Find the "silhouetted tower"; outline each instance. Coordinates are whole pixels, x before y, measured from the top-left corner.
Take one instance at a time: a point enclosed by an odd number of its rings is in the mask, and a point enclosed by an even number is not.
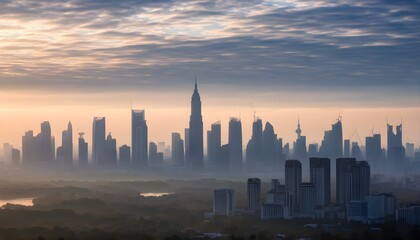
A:
[[[64,166],[72,166],[73,162],[73,142],[72,125],[70,121],[69,121],[67,129],[62,132],[62,140],[61,151],[61,155],[60,157],[62,161]]]
[[[402,143],[402,122],[400,125],[396,126],[396,132],[395,134],[393,130],[393,126],[387,123],[387,158],[388,162],[393,169],[403,170],[405,166],[405,149]]]
[[[241,120],[237,118],[230,118],[229,125],[229,151],[230,169],[234,170],[235,171],[242,171],[243,156],[242,145],[242,131]]]
[[[314,184],[316,191],[316,206],[325,206],[330,205],[331,201],[331,191],[330,162],[330,158],[310,158],[310,181]]]
[[[263,162],[266,168],[267,167],[271,170],[276,171],[278,170],[280,166],[279,167],[278,154],[277,156],[278,150],[277,152],[278,147],[277,142],[278,144],[277,136],[274,131],[274,129],[273,125],[268,122],[266,122],[265,127],[263,132],[262,143],[262,150]]]
[[[285,163],[285,184],[286,190],[292,193],[293,197],[293,204],[294,208],[293,211],[298,211],[299,205],[299,187],[302,181],[302,166],[300,161],[296,160],[287,160]]]
[[[85,141],[84,136],[84,132],[80,132],[79,134],[78,145],[78,158],[79,166],[87,166],[88,164],[88,143]]]
[[[247,181],[247,189],[248,209],[251,210],[259,210],[261,207],[261,199],[260,201],[261,195],[261,180],[258,178],[249,178]]]
[[[211,125],[211,129],[207,133],[207,155],[209,163],[209,165],[220,167],[220,161],[221,141],[221,125],[219,120],[218,122],[216,122]]]
[[[262,137],[262,120],[258,118],[254,118],[254,120],[252,128],[252,134],[251,138],[248,143],[246,149],[246,161],[248,170],[255,170],[256,166],[257,167],[260,163],[261,165],[263,149],[262,151],[263,146]]]
[[[134,166],[143,168],[148,166],[148,127],[145,118],[145,110],[136,110],[132,109],[132,148],[132,163]]]
[[[195,86],[191,102],[191,113],[189,125],[189,157],[191,161],[192,168],[197,170],[204,169],[203,140],[203,124],[201,110],[201,101],[197,85],[197,81],[195,78]]]
[[[320,150],[320,155],[323,157],[328,157],[332,159],[335,159],[343,156],[343,138],[342,127],[341,116],[339,116],[336,123],[332,125],[332,129],[327,131],[325,131],[324,138],[321,145]]]
[[[92,144],[92,164],[98,166],[102,165],[102,163],[106,161],[105,156],[106,156],[106,152],[105,131],[105,127],[106,123],[105,121],[105,117],[95,117],[93,121],[93,125]]]

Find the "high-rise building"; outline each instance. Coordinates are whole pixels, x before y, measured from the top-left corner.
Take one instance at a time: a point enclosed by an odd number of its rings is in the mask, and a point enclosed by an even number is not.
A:
[[[267,121],[263,132],[262,142],[262,146],[263,152],[262,150],[263,163],[265,167],[267,167],[272,170],[277,171],[280,167],[277,154],[278,150],[278,144],[277,146],[278,141],[277,136],[274,131],[274,127],[268,122]]]
[[[213,213],[216,215],[228,216],[232,216],[234,212],[236,205],[235,191],[231,189],[216,189],[218,190],[214,190],[213,201]]]
[[[332,125],[332,129],[325,132],[319,152],[321,157],[327,157],[331,159],[335,159],[343,156],[343,134],[342,127],[341,116],[340,116],[335,124]]]
[[[105,121],[105,117],[95,117],[93,121],[92,145],[92,164],[98,166],[100,166],[107,160],[105,159],[106,155],[105,128],[106,123]]]
[[[260,209],[261,207],[261,180],[258,178],[249,178],[247,182],[247,192],[248,204],[248,208],[249,210],[253,210],[255,211]]]
[[[163,160],[161,164],[158,160],[158,145],[156,143],[152,142],[150,142],[149,145],[149,164],[154,166],[163,164]],[[163,154],[162,152],[162,156],[163,158]],[[164,146],[163,149],[164,151]]]
[[[191,161],[191,165],[193,169],[198,170],[204,169],[203,141],[203,124],[201,110],[201,101],[197,86],[197,79],[195,82],[195,86],[191,102],[191,113],[189,125],[189,157]]]
[[[286,160],[285,165],[285,184],[286,190],[292,193],[293,201],[293,205],[294,209],[291,210],[295,211],[298,211],[299,205],[299,187],[302,181],[302,166],[299,160]]]
[[[301,183],[299,186],[299,211],[302,216],[306,217],[310,217],[314,218],[315,213],[316,201],[316,190],[314,184],[310,183]]]
[[[88,164],[88,144],[85,140],[83,131],[79,133],[78,146],[78,162],[79,166],[87,166]]]
[[[25,134],[22,138],[22,163],[26,166],[33,166],[52,161],[53,152],[52,145],[51,127],[48,121],[41,122],[41,132],[35,137],[32,130],[25,132]]]
[[[331,187],[330,158],[310,158],[310,181],[314,184],[316,191],[316,198],[315,196],[317,206],[325,206],[330,205],[331,201]]]
[[[350,139],[345,139],[344,142],[344,152],[343,156],[347,158],[350,157],[351,157],[350,154]]]
[[[184,131],[184,135],[185,143],[184,141],[185,149],[185,164],[187,167],[191,167],[192,166],[191,164],[191,160],[189,156],[190,151],[189,148],[189,128],[185,128]]]
[[[181,135],[178,133],[172,133],[172,163],[175,165],[183,165],[184,163],[184,142],[181,138]]]
[[[234,171],[242,171],[243,158],[242,141],[242,130],[241,119],[231,117],[229,123],[229,135],[228,139],[229,143],[229,155],[230,169]]]
[[[130,166],[131,152],[131,151],[130,147],[126,145],[122,145],[119,149],[119,166],[125,168],[126,168]]]
[[[109,167],[116,167],[117,165],[117,152],[116,147],[117,149],[116,139],[112,138],[112,137],[111,133],[109,133],[106,139],[106,158],[105,156],[106,161],[104,164],[104,166]]]
[[[381,139],[381,135],[379,134],[374,134],[371,136],[369,136],[365,138],[366,144],[366,159],[369,163],[371,165],[375,167],[375,168],[380,166],[384,164],[384,162],[382,156]]]
[[[406,146],[406,157],[411,158],[409,159],[414,160],[414,154],[415,150],[414,143],[408,143],[407,141]]]
[[[336,196],[337,204],[341,205],[345,205],[351,200],[364,200],[365,197],[369,195],[370,189],[370,167],[368,163],[364,161],[357,162],[355,158],[338,158],[336,161]]]
[[[70,121],[69,122],[67,128],[67,129],[62,132],[62,142],[60,150],[61,150],[59,155],[57,150],[57,158],[61,160],[62,164],[67,167],[72,166],[73,162],[73,142],[72,125]]]
[[[220,121],[216,122],[211,125],[211,130],[207,132],[207,154],[209,165],[212,166],[220,167],[220,161],[221,140],[221,126]]]
[[[309,144],[308,147],[308,154],[310,157],[314,157],[318,156],[318,144],[316,143],[311,143],[313,144]]]
[[[255,118],[253,123],[252,130],[252,134],[251,138],[248,143],[246,149],[246,162],[248,170],[255,170],[256,167],[261,163],[263,155],[263,151],[262,132],[262,120],[258,118]]]
[[[306,144],[306,136],[303,136],[301,135],[302,131],[300,127],[300,121],[298,118],[298,123],[296,131],[297,137],[294,148],[294,154],[295,158],[303,162],[306,162],[307,153]]]
[[[21,163],[21,161],[20,150],[13,148],[12,147],[11,154],[11,163],[13,167],[19,167]]]
[[[386,193],[381,194],[366,196],[367,207],[368,211],[367,212],[367,218],[370,224],[382,224],[386,222],[395,220],[395,213],[397,204],[396,199],[392,194]]]
[[[403,170],[405,167],[405,149],[402,144],[402,124],[396,126],[396,132],[394,133],[393,129],[393,125],[387,124],[387,159],[390,166],[393,170]]]
[[[132,146],[131,144],[132,152],[132,163],[134,166],[144,168],[148,166],[148,127],[145,118],[145,110],[136,110],[132,109],[131,114],[132,112],[132,131],[131,135],[132,139]]]

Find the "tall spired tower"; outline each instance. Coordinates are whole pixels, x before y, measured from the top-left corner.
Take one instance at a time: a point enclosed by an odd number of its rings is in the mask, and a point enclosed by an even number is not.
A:
[[[192,168],[195,169],[204,169],[203,152],[203,124],[201,112],[201,101],[197,86],[197,80],[195,77],[195,88],[192,96],[191,105],[191,112],[189,126],[189,156]]]

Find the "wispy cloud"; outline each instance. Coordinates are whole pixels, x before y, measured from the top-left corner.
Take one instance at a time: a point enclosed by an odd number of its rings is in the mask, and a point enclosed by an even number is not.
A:
[[[155,89],[169,84],[181,87],[190,82],[190,78],[196,71],[210,85],[228,87],[240,83],[240,87],[282,91],[286,89],[316,89],[340,91],[352,88],[390,89],[411,94],[420,91],[418,64],[420,60],[420,7],[419,1],[353,1],[349,0],[331,1],[273,1],[252,0],[248,1],[196,0],[134,0],[128,1],[104,0],[42,0],[36,1],[23,0],[19,1],[1,1],[0,8],[0,88],[5,89],[51,89],[60,91],[86,89],[96,90],[113,89]]]

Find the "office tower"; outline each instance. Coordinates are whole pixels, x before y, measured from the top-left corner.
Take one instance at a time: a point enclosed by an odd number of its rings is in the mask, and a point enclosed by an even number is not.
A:
[[[252,128],[252,134],[251,138],[248,143],[246,149],[246,161],[248,170],[255,170],[255,169],[261,162],[263,156],[262,155],[262,148],[263,144],[262,139],[262,120],[254,117],[254,120]]]
[[[105,132],[105,117],[95,117],[93,121],[92,145],[92,164],[97,166],[104,165],[101,163],[104,163],[106,159],[105,160],[106,153]]]
[[[289,143],[285,143],[287,144],[284,144],[283,151],[283,155],[284,153],[285,159],[286,159],[290,157],[290,150]]]
[[[356,158],[357,160],[361,160],[363,158],[361,150],[359,146],[358,142],[352,142],[351,147],[352,145],[351,152],[351,156],[352,158]]]
[[[302,178],[302,166],[299,160],[287,160],[285,163],[285,184],[286,190],[292,193],[293,197],[293,203],[294,209],[290,210],[293,211],[298,211],[299,203],[299,185],[301,184]]]
[[[365,222],[367,218],[368,210],[367,203],[366,201],[352,200],[354,201],[349,201],[346,206],[347,210],[347,221]]]
[[[229,143],[229,155],[230,169],[234,171],[242,171],[243,156],[242,143],[242,128],[241,121],[240,119],[231,117],[229,123],[229,134],[228,139]]]
[[[296,131],[297,137],[294,148],[294,154],[295,158],[301,161],[306,162],[306,151],[307,153],[306,144],[306,136],[303,136],[301,135],[302,131],[300,127],[300,121],[298,118],[298,123]]]
[[[195,82],[195,88],[192,96],[191,105],[191,113],[189,125],[189,158],[191,159],[191,163],[192,169],[199,170],[204,169],[203,140],[203,124],[201,110],[201,101],[197,86],[197,79]]]
[[[271,187],[270,189],[274,191],[280,190],[279,189],[280,187],[280,183],[279,179],[272,179],[271,182]]]
[[[148,129],[145,118],[145,110],[137,110],[131,109],[132,117],[132,131],[131,135],[132,139],[132,146],[131,144],[132,152],[132,164],[136,167],[141,167],[143,168],[148,166]]]
[[[183,165],[184,163],[184,142],[181,138],[181,137],[180,133],[172,133],[172,163],[175,165]]]
[[[208,157],[209,165],[213,166],[217,166],[220,165],[220,161],[221,141],[221,126],[220,121],[216,122],[211,125],[211,130],[207,132],[207,152]]]
[[[189,128],[185,128],[184,131],[184,135],[185,143],[184,141],[185,149],[185,164],[187,167],[191,167],[191,163],[189,155],[190,150],[189,149]]]
[[[364,200],[366,196],[370,195],[370,168],[369,164],[365,161],[357,161],[352,167],[352,183],[351,200]]]
[[[262,143],[263,143],[262,148],[263,164],[270,169],[274,171],[277,171],[280,167],[278,160],[277,151],[278,146],[277,145],[277,136],[274,131],[274,127],[268,122],[267,121],[263,132]]]
[[[338,158],[336,161],[336,195],[337,204],[341,205],[345,205],[351,200],[364,200],[367,195],[368,197],[370,190],[370,167],[368,163],[364,161],[357,162],[355,158]]]
[[[316,190],[314,184],[310,183],[301,183],[299,186],[299,211],[303,216],[307,217],[311,217],[313,218],[315,214],[316,198]]]
[[[350,158],[350,139],[345,139],[344,142],[344,157],[348,158],[349,156]]]
[[[12,147],[11,154],[11,163],[13,167],[19,167],[21,163],[21,161],[20,150],[13,148]]]
[[[335,124],[332,125],[332,129],[327,131],[325,131],[324,136],[320,149],[320,156],[323,157],[328,157],[332,159],[338,158],[343,156],[343,138],[342,127],[341,116],[340,116]]]
[[[280,167],[284,166],[284,162],[286,158],[284,154],[283,153],[283,140],[282,138],[278,138],[277,141],[277,154],[276,152],[278,164]]]
[[[49,121],[45,121],[41,123],[41,130],[40,134],[36,137],[39,139],[39,152],[41,157],[41,161],[51,161],[52,159],[51,154],[53,150],[52,147],[51,138],[52,140],[51,131],[51,127]]]
[[[407,141],[406,146],[406,157],[409,157],[412,161],[414,157],[414,143],[408,143]]]
[[[57,150],[57,158],[60,159],[61,163],[65,166],[67,167],[72,166],[73,162],[73,142],[72,125],[70,121],[69,122],[67,128],[67,130],[62,131],[62,142],[60,150]]]
[[[249,210],[253,210],[255,211],[260,209],[261,207],[261,181],[259,178],[249,178],[247,182],[247,192],[248,204],[248,208]]]
[[[158,162],[158,145],[155,144],[157,143],[151,142],[149,144],[149,164],[152,165],[161,165]]]
[[[83,131],[79,133],[78,146],[78,158],[79,166],[87,166],[88,164],[88,144],[85,140]]]
[[[314,184],[316,191],[316,198],[315,196],[317,206],[325,206],[330,205],[331,201],[331,191],[330,162],[330,158],[310,158],[310,181]]]
[[[394,133],[392,125],[387,124],[387,157],[388,163],[389,163],[393,170],[403,170],[405,167],[405,149],[402,144],[402,124],[396,126],[396,132]]]
[[[53,135],[51,138],[51,159],[54,160],[56,159],[55,150],[55,138]]]
[[[311,143],[313,144],[309,144],[308,147],[308,155],[311,157],[316,157],[318,154],[318,144],[316,143]]]
[[[41,163],[50,162],[52,159],[52,151],[53,153],[52,145],[51,128],[49,123],[50,122],[46,121],[41,123],[41,131],[38,135],[34,136],[32,130],[25,132],[25,134],[22,138],[22,160],[24,165],[28,166],[32,166],[37,165]]]
[[[131,149],[130,147],[126,145],[121,145],[119,149],[119,166],[125,168],[129,167],[130,165],[131,153]]]
[[[381,135],[379,134],[372,134],[374,135],[365,138],[366,144],[366,159],[369,163],[370,165],[375,166],[375,168],[380,166],[381,163],[383,163],[382,158],[381,139]]]
[[[106,161],[104,164],[104,166],[109,167],[115,167],[117,164],[117,156],[116,143],[116,139],[112,138],[112,137],[111,133],[109,133],[106,139],[106,158],[105,156]]]
[[[216,215],[228,216],[232,216],[234,212],[235,208],[236,200],[235,195],[235,191],[231,189],[216,189],[218,190],[214,190],[213,201],[213,213]]]

